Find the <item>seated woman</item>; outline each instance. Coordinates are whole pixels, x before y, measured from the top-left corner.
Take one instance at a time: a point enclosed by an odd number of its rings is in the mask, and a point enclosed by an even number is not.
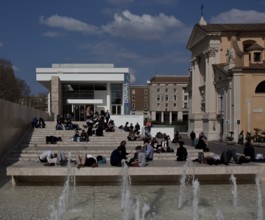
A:
[[[64,126],[61,120],[57,120],[57,123],[55,127],[56,130],[64,130]]]
[[[208,143],[207,138],[203,135],[202,134],[199,138],[198,142],[195,147],[197,149],[202,149],[204,153],[205,152],[209,152]]]
[[[129,141],[133,141],[137,140],[137,137],[133,131],[130,131],[127,137],[127,138]]]
[[[43,118],[40,117],[38,121],[38,127],[41,128],[45,128],[46,126],[46,124]]]
[[[186,161],[188,155],[187,150],[184,146],[184,142],[180,141],[179,143],[179,147],[177,149],[177,154],[176,152],[177,160],[178,161]]]
[[[253,146],[252,146],[250,141],[247,141],[245,144],[244,151],[244,155],[250,157],[251,162],[252,161],[255,161],[255,150]]]
[[[77,129],[74,135],[71,139],[71,140],[75,142],[79,142],[80,140],[80,135],[78,130]]]
[[[106,132],[114,132],[115,130],[115,125],[113,120],[110,120],[108,123],[106,128],[105,129]]]
[[[89,141],[89,137],[87,132],[84,130],[82,130],[80,136],[80,142],[85,142]]]
[[[130,160],[128,164],[129,166],[138,167],[142,167],[146,166],[146,154],[143,148],[140,145],[135,148],[136,151],[133,158],[131,159]]]

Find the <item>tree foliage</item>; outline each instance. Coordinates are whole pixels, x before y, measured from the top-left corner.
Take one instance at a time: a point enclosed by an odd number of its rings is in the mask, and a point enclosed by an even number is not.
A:
[[[13,102],[18,102],[21,97],[28,96],[30,95],[30,87],[27,85],[25,81],[16,77],[14,71],[12,64],[10,61],[2,58],[0,58],[0,99],[2,99]]]

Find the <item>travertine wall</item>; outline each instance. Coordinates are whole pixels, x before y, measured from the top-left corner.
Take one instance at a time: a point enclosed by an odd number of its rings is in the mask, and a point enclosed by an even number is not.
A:
[[[41,117],[45,120],[49,120],[49,114],[46,112],[38,110],[25,106],[20,105],[3,100],[0,100],[0,125],[1,123],[0,130],[0,158],[11,148],[15,146],[20,140],[24,133],[30,128],[32,119],[35,115],[37,118]]]

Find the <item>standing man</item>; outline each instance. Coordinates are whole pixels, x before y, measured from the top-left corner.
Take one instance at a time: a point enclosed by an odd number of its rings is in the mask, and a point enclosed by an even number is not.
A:
[[[108,109],[105,113],[105,116],[106,126],[108,126],[108,123],[110,119],[110,114]]]
[[[194,131],[192,129],[192,132],[190,134],[191,142],[192,146],[195,146],[196,135]]]

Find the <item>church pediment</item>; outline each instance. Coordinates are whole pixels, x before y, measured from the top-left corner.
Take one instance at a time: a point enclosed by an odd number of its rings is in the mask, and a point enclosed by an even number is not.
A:
[[[201,41],[207,37],[207,33],[201,29],[197,26],[196,25],[193,29],[191,34],[187,45],[187,49],[191,50],[189,49],[193,47],[193,46],[197,44]]]

